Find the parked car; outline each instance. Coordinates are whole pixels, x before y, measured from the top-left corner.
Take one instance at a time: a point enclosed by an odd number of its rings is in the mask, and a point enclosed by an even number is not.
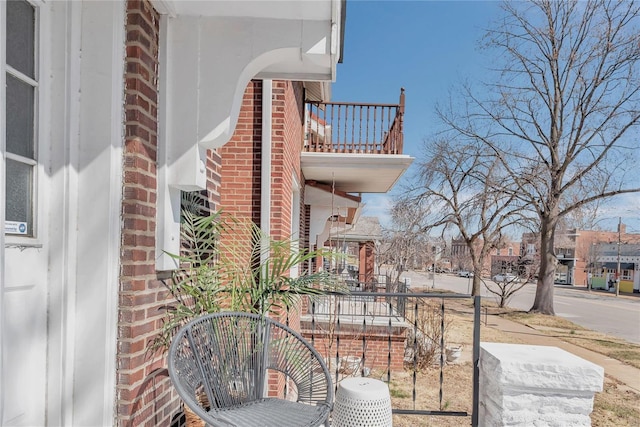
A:
[[[512,274],[506,273],[500,273],[493,276],[493,281],[497,283],[504,283],[519,282],[520,280],[518,276]]]
[[[474,276],[473,272],[468,271],[464,270],[460,270],[462,271],[458,271],[458,276],[460,277],[464,277],[469,278]]]

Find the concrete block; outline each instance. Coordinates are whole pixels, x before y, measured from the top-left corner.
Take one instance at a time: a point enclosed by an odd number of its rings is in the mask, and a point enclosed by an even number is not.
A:
[[[589,415],[593,408],[593,397],[595,392],[602,391],[604,376],[603,368],[556,347],[507,344],[499,343],[481,343],[479,367],[480,375],[480,406],[479,419],[480,425],[495,426],[590,426]]]

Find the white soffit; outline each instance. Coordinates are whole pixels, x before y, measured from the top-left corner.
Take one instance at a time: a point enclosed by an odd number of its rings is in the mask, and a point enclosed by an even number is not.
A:
[[[361,204],[352,198],[344,197],[338,194],[335,194],[318,187],[307,185],[305,187],[304,200],[305,204],[313,206],[323,206],[327,207],[336,206],[350,208],[358,208]]]
[[[321,20],[332,14],[332,0],[217,0],[211,1],[195,0],[155,0],[153,2],[161,12],[176,15],[194,16],[243,17],[275,18],[282,19]]]
[[[409,167],[413,161],[413,157],[406,155],[360,154],[324,153],[301,153],[301,166],[306,179],[330,184],[334,181],[336,190],[352,193],[384,193],[388,192]]]

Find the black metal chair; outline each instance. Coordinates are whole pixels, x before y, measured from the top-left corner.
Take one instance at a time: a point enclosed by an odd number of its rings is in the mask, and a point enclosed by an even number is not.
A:
[[[333,388],[330,373],[320,354],[299,334],[288,327],[271,319],[256,314],[232,312],[222,312],[204,316],[190,322],[177,333],[171,345],[168,361],[169,374],[178,393],[188,407],[207,423],[213,426],[262,427],[295,427],[327,425],[333,401]]]

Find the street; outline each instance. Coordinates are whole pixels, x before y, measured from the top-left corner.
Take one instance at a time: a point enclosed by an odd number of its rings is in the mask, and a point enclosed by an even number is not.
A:
[[[555,287],[554,296],[554,306],[556,315],[564,318],[586,328],[621,338],[633,343],[640,344],[640,297],[634,296],[621,296],[617,298],[612,294],[594,291],[590,292],[583,288],[575,288],[560,285]],[[435,288],[466,294],[471,293],[471,279],[459,277],[452,274],[436,274],[434,281],[428,272],[416,271],[403,272],[403,278],[408,278],[412,291],[422,290],[429,291],[435,284]],[[528,311],[532,306],[535,295],[536,283],[529,283],[517,292],[513,296],[507,303],[508,307],[520,310]],[[498,302],[498,297],[491,293],[482,285],[481,297]],[[490,286],[495,285],[490,279],[484,279]]]

